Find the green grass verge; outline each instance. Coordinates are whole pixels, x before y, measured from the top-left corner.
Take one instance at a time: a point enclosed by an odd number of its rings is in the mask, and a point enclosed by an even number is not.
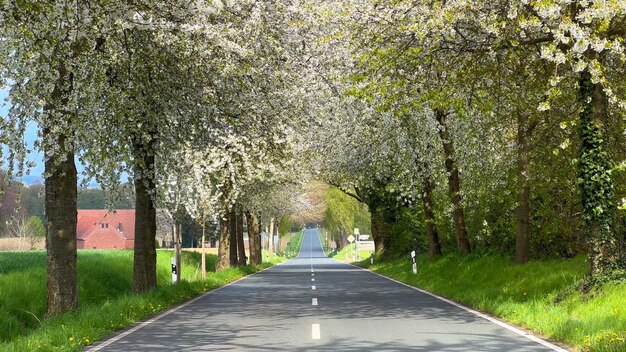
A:
[[[292,235],[290,240],[284,251],[280,252],[280,255],[287,258],[293,258],[298,256],[302,243],[304,236],[304,229],[303,229]]]
[[[0,252],[0,340],[0,351],[78,351],[95,341],[202,293],[220,286],[271,265],[266,263],[259,267],[245,267],[228,269],[217,273],[209,272],[206,281],[200,280],[200,253],[182,252],[182,276],[184,280],[176,285],[171,285],[170,260],[172,251],[158,251],[157,262],[158,288],[140,295],[132,295],[131,284],[133,251],[122,251],[89,250],[79,251],[78,264],[79,298],[80,310],[49,319],[44,319],[46,308],[46,265],[45,252]],[[215,255],[207,255],[207,267],[209,271],[214,270],[216,259]]]
[[[369,260],[360,262],[361,266],[367,267],[381,274],[437,294],[501,318],[583,351],[626,351],[626,283],[605,285],[589,294],[582,294],[575,288],[587,272],[589,266],[584,256],[569,260],[561,259],[534,261],[524,265],[514,265],[511,258],[499,256],[473,256],[447,255],[433,261],[423,255],[417,258],[418,275],[412,274],[411,263],[406,259],[379,263],[369,266]]]
[[[344,261],[353,262],[353,257],[356,245],[352,243],[343,247],[342,249],[335,253],[330,255],[331,258],[333,258]],[[365,260],[366,258],[368,261],[372,252],[371,250],[359,250],[359,260]]]

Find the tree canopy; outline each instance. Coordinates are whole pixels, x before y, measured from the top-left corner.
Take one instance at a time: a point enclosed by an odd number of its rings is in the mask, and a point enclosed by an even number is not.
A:
[[[339,232],[353,226],[356,214],[367,208],[371,214],[371,229],[378,254],[394,256],[420,245],[434,257],[445,251],[496,251],[513,254],[521,264],[536,256],[590,254],[592,274],[600,277],[624,270],[625,150],[624,146],[626,5],[619,1],[374,1],[362,0],[340,1],[155,1],[99,1],[53,2],[0,2],[0,83],[8,88],[9,113],[0,120],[0,153],[10,178],[23,176],[30,168],[24,134],[28,125],[37,124],[40,132],[34,147],[44,153],[49,279],[58,290],[49,310],[52,314],[76,307],[76,292],[63,289],[75,285],[75,249],[70,245],[75,225],[77,159],[85,166],[83,178],[99,182],[112,200],[124,193],[119,177],[126,172],[133,182],[137,215],[133,288],[139,292],[156,285],[155,253],[156,208],[166,208],[171,214],[186,213],[200,223],[219,222],[224,254],[231,215],[245,213],[257,234],[263,226],[277,228],[284,216],[297,214],[315,205],[304,196],[306,185],[315,179],[328,183],[326,226]]]

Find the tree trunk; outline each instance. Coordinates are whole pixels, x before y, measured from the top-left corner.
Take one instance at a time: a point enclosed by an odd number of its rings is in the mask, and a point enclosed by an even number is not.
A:
[[[528,116],[522,113],[518,113],[518,131],[517,135],[518,141],[517,180],[518,178],[517,202],[518,204],[516,212],[516,247],[515,262],[522,265],[528,261],[529,251],[529,233],[530,211],[530,187],[529,183],[530,173],[530,144],[528,140]]]
[[[259,265],[262,263],[261,250],[261,239],[260,235],[261,229],[259,219],[256,215],[247,210],[246,215],[248,231],[249,245],[250,265]]]
[[[275,220],[273,216],[270,220],[268,236],[269,240],[268,241],[268,254],[272,252],[273,252],[273,239],[275,223],[274,224]]]
[[[202,279],[205,280],[206,278],[206,263],[205,242],[205,237],[206,225],[204,222],[202,225],[201,252],[202,250],[201,261],[201,265]]]
[[[156,209],[151,195],[156,190],[155,179],[155,163],[156,131],[148,134],[150,139],[146,141],[141,135],[135,135],[133,140],[135,161],[134,169],[135,173],[134,181],[135,191],[135,227],[133,281],[133,292],[138,293],[154,288],[157,284],[156,263]]]
[[[77,174],[72,137],[64,134],[55,134],[50,131],[50,125],[56,122],[53,118],[60,118],[71,119],[68,113],[62,112],[68,101],[68,96],[71,91],[72,77],[63,64],[58,67],[59,78],[55,83],[51,98],[51,103],[44,108],[49,114],[43,131],[45,154],[51,153],[52,157],[45,159],[45,210],[47,221],[46,246],[47,252],[47,315],[55,315],[77,309],[78,305],[76,229],[77,219]],[[54,150],[61,145],[61,153]]]
[[[220,234],[219,238],[218,259],[216,265],[216,270],[222,270],[231,267],[230,254],[230,240],[231,236],[230,229],[230,219],[231,215],[229,210],[220,220]]]
[[[237,232],[237,214],[236,207],[233,206],[230,213],[229,225],[230,231],[230,241],[229,256],[229,260],[231,267],[236,267],[238,264],[238,255]]]
[[[375,208],[371,208],[371,229],[375,247],[375,251],[376,255],[381,255],[385,248],[385,239],[387,235],[388,229],[388,225],[385,221],[383,212]]]
[[[47,220],[47,231],[46,240],[48,276],[47,280],[48,298],[48,307],[47,312],[50,316],[77,309],[78,305],[77,270],[76,226],[77,222],[77,173],[75,165],[73,151],[67,151],[64,156],[65,160],[59,163],[55,162],[62,156],[56,156],[45,161],[45,167],[47,176],[45,182],[45,208]],[[64,145],[66,137],[62,135],[53,137],[56,141],[56,145]]]
[[[439,133],[443,146],[445,157],[445,165],[448,176],[449,193],[454,207],[454,221],[458,247],[461,253],[467,254],[471,252],[471,246],[467,234],[465,223],[464,211],[462,203],[462,197],[460,191],[460,180],[458,168],[454,160],[454,147],[452,137],[449,132],[447,124],[447,113],[440,109],[435,109],[435,116],[440,126]]]
[[[609,272],[619,267],[619,249],[614,227],[614,218],[616,209],[614,188],[611,172],[613,163],[606,144],[606,122],[608,118],[608,100],[600,82],[593,84],[591,74],[586,70],[581,73],[579,83],[578,100],[582,106],[579,116],[579,133],[581,142],[579,150],[578,176],[583,212],[583,219],[588,237],[592,276]],[[598,59],[598,54],[588,55],[590,59]]]
[[[438,233],[435,222],[435,218],[433,210],[432,189],[432,183],[429,175],[422,178],[423,185],[422,200],[424,208],[424,215],[426,231],[428,237],[429,247],[429,253],[431,258],[435,258],[441,256],[441,250]]]
[[[247,264],[244,241],[243,224],[244,219],[243,214],[243,209],[240,205],[237,208],[237,221],[236,225],[237,235],[238,257],[238,266],[244,266]]]

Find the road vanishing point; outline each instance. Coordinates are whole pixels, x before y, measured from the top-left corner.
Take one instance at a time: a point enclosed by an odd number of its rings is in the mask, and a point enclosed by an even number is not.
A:
[[[307,229],[298,257],[210,292],[89,347],[87,351],[366,351],[560,351],[566,350],[497,320],[454,303],[362,269],[326,257],[322,249],[317,229]]]

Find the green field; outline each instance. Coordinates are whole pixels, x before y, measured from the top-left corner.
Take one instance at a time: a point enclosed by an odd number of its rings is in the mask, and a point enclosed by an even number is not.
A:
[[[584,256],[569,260],[561,259],[534,261],[524,265],[514,265],[511,258],[500,256],[473,256],[447,255],[433,261],[423,255],[417,258],[418,275],[412,274],[411,263],[407,259],[378,263],[369,268],[381,274],[440,295],[530,329],[550,338],[584,351],[626,351],[626,283],[606,285],[587,294],[582,294],[578,288],[581,280],[588,271],[588,264]],[[360,265],[368,267],[369,261],[361,261]]]
[[[45,319],[46,305],[46,257],[44,251],[22,252],[0,252],[0,340],[0,351],[76,351],[98,339],[206,291],[220,286],[270,265],[266,262],[259,268],[247,267],[228,269],[217,273],[209,272],[206,281],[200,280],[200,254],[188,252],[182,253],[182,283],[171,285],[170,259],[172,251],[158,251],[158,288],[140,295],[134,295],[131,291],[132,263],[133,252],[120,250],[87,250],[78,252],[79,310],[59,317]],[[214,271],[216,256],[207,255],[207,271]]]

